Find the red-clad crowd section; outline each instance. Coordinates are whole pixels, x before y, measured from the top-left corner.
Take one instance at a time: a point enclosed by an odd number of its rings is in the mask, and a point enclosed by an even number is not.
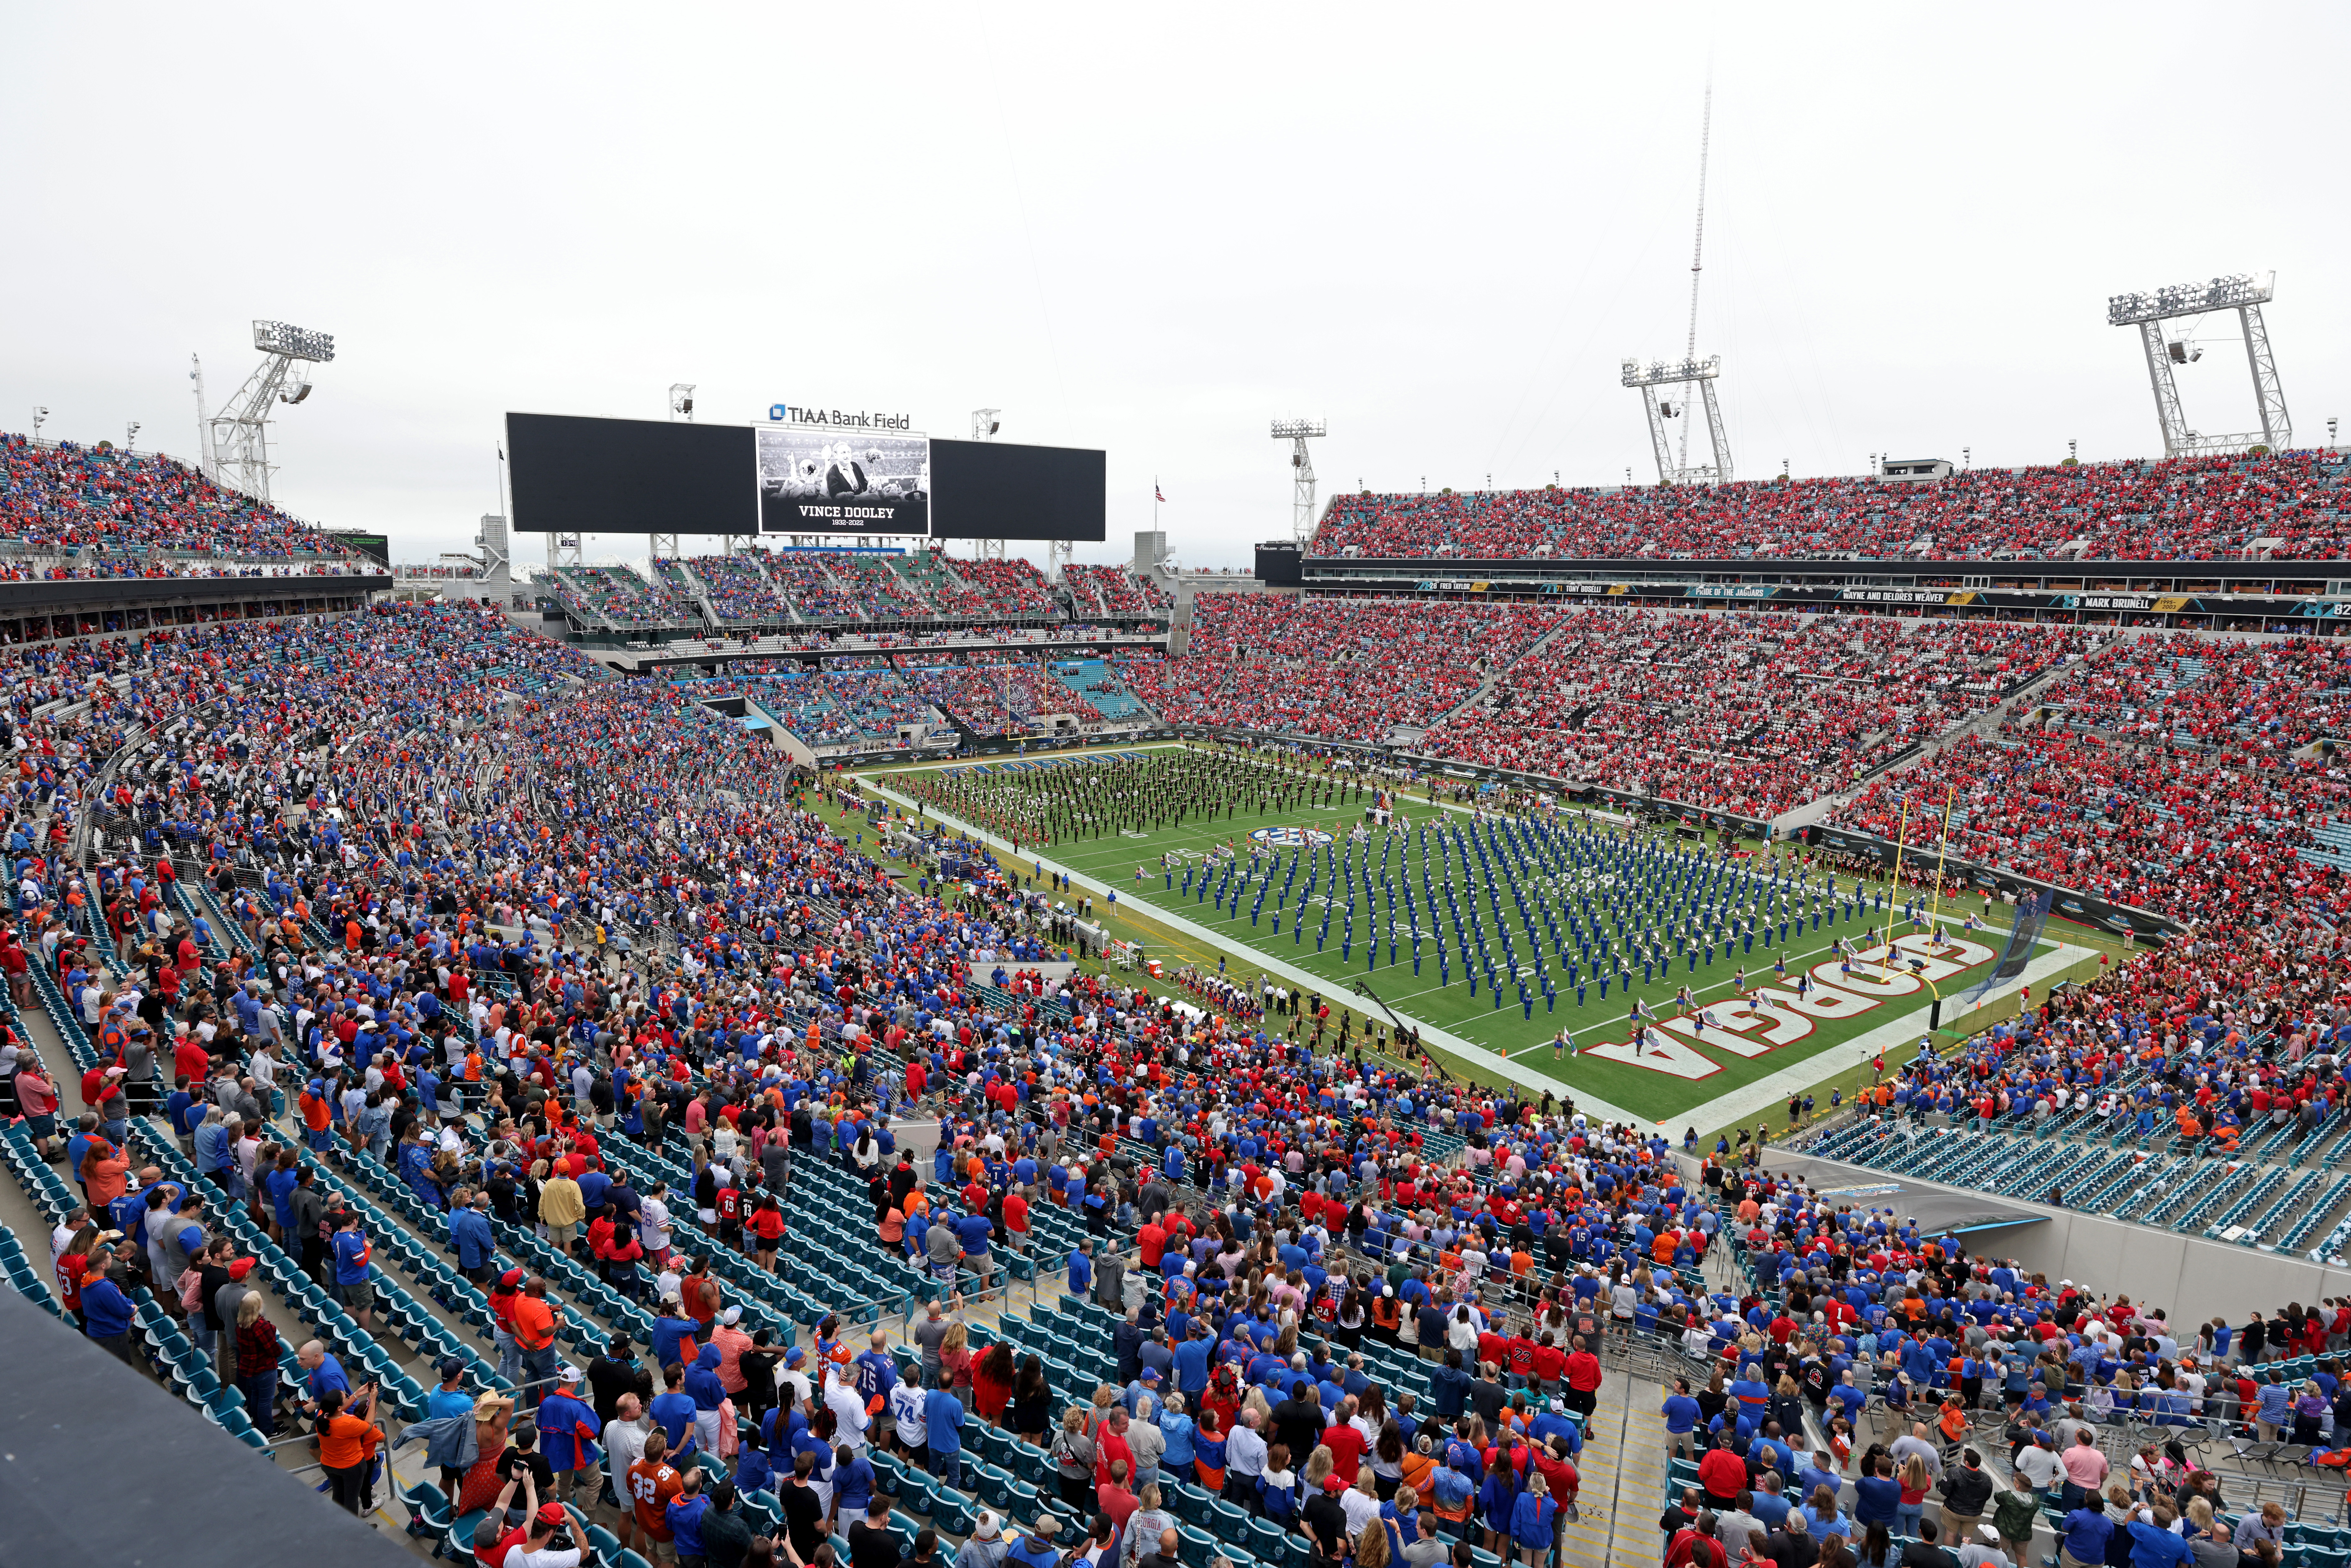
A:
[[[2351,506],[2344,488],[2351,465],[2334,451],[2301,450],[2265,455],[1963,471],[1932,482],[1838,476],[1706,486],[1641,486],[1338,496],[1332,504],[1308,550],[1315,558],[1468,559],[1800,556],[1818,552],[1949,559],[2078,553],[2096,559],[2224,559],[2264,549],[2276,559],[2334,559],[2351,555]]]

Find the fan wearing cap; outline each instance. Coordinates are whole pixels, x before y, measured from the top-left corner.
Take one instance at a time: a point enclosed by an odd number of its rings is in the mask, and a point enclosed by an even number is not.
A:
[[[425,1420],[471,1418],[475,1408],[475,1396],[465,1387],[464,1380],[467,1364],[460,1357],[447,1356],[439,1361],[435,1368],[439,1382],[426,1396]],[[439,1482],[445,1495],[455,1498],[463,1475],[462,1469],[444,1465]]]
[[[1017,1563],[1021,1568],[1054,1568],[1062,1555],[1057,1542],[1061,1528],[1060,1521],[1050,1514],[1040,1516],[1031,1531],[1024,1535],[1013,1535],[1004,1560],[1007,1563]]]
[[[984,1509],[976,1516],[974,1528],[954,1560],[954,1568],[998,1568],[1005,1562],[1009,1549],[1019,1538],[1019,1533],[992,1511]]]
[[[477,1562],[497,1568],[577,1568],[583,1554],[569,1532],[570,1516],[561,1503],[550,1501],[537,1507],[525,1524],[508,1532],[498,1543],[494,1557],[476,1552]]]
[[[558,1369],[556,1387],[544,1395],[535,1413],[540,1448],[554,1473],[554,1490],[558,1500],[570,1500],[584,1475],[591,1479],[601,1458],[594,1444],[600,1431],[593,1409],[579,1397],[583,1375],[578,1367],[566,1362]]]

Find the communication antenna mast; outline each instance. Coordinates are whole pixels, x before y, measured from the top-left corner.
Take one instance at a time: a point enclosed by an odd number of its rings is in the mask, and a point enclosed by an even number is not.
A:
[[[209,479],[215,477],[215,466],[212,452],[210,425],[204,407],[204,386],[200,357],[192,353],[190,377],[193,383],[199,427],[198,468]]]
[[[1701,152],[1696,217],[1689,312],[1685,359],[1696,361],[1696,339],[1702,265],[1706,193],[1710,141],[1711,80],[1709,72],[1704,89],[1701,133]],[[1687,469],[1689,425],[1686,419],[1681,430],[1677,466]]]
[[[1277,440],[1289,440],[1292,443],[1291,463],[1293,469],[1293,540],[1302,548],[1308,541],[1313,529],[1316,482],[1308,441],[1327,435],[1327,427],[1323,421],[1276,420],[1271,423],[1271,436]]]
[[[1710,152],[1711,84],[1709,72],[1703,100],[1700,167],[1691,276],[1690,305],[1684,357],[1678,361],[1623,359],[1619,384],[1641,392],[1660,484],[1729,483],[1733,476],[1732,460],[1715,389],[1722,371],[1719,355],[1699,359],[1696,352],[1698,311],[1702,268],[1706,187]],[[1707,417],[1712,464],[1694,465],[1689,462],[1690,390],[1684,390],[1678,399],[1670,394],[1676,389],[1692,389]],[[1667,433],[1665,421],[1683,418],[1678,447]]]
[[[298,404],[314,390],[306,373],[298,365],[332,361],[335,351],[332,336],[273,320],[256,320],[252,323],[254,346],[267,357],[207,424],[214,480],[266,504],[270,499],[270,476],[275,466],[267,460],[266,426],[274,403]]]

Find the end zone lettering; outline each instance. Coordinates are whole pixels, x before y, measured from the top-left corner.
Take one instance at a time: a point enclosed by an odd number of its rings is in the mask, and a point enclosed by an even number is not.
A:
[[[1882,944],[1855,953],[1854,972],[1842,973],[1840,962],[1832,958],[1811,967],[1812,988],[1802,993],[1773,985],[1758,986],[1746,994],[1700,1008],[1700,1018],[1684,1016],[1660,1020],[1645,1051],[1624,1040],[1584,1046],[1583,1054],[1692,1081],[1723,1071],[1722,1064],[1695,1048],[1698,1046],[1741,1058],[1751,1058],[1810,1037],[1822,1020],[1834,1021],[1869,1013],[1895,998],[1919,993],[1930,983],[1967,973],[1996,959],[1992,949],[1945,933],[1899,936],[1893,945],[1902,962]],[[1703,1023],[1708,1013],[1714,1015],[1715,1028]]]

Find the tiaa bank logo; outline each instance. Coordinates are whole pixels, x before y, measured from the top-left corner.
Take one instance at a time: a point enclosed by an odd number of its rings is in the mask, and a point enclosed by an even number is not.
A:
[[[1249,835],[1253,841],[1279,849],[1319,848],[1334,841],[1332,834],[1321,830],[1293,826],[1255,829]]]

